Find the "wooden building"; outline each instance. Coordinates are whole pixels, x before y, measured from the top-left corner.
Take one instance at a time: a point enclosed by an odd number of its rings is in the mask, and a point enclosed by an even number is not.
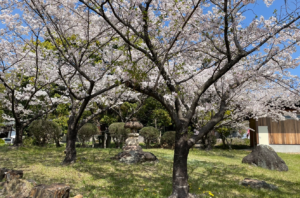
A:
[[[265,144],[271,146],[275,151],[280,152],[300,152],[300,120],[291,119],[289,116],[286,116],[286,120],[282,121],[273,121],[270,117],[260,118],[258,120],[252,119],[249,120],[250,127],[256,131],[250,131],[250,145],[255,146],[259,144]]]

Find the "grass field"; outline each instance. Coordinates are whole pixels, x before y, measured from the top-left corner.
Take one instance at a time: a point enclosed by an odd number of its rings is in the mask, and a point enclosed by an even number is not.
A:
[[[173,150],[161,149],[144,149],[145,151],[154,153],[159,159],[159,164],[144,163],[146,164],[129,165],[123,164],[109,158],[121,151],[116,149],[104,149],[82,148],[77,148],[77,163],[69,166],[61,166],[60,164],[64,157],[63,152],[64,148],[44,147],[46,148],[34,147],[23,147],[13,151],[6,146],[0,146],[0,168],[12,168],[18,170],[24,170],[24,179],[32,179],[39,183],[49,184],[52,183],[65,183],[71,185],[71,195],[81,194],[85,197],[92,197],[99,198],[103,197],[142,198],[151,198],[166,197],[171,194],[172,188],[172,168]],[[288,198],[293,197],[300,197],[300,154],[285,154],[279,153],[279,155],[287,164],[289,168],[289,172],[282,172],[272,171],[253,166],[247,165],[241,163],[242,158],[247,155],[250,151],[238,150],[234,150],[230,151],[218,149],[208,152],[194,149],[190,151],[188,163],[189,167],[189,181],[191,188],[191,193],[200,195],[202,197],[237,197],[284,197]],[[250,178],[262,180],[280,187],[276,191],[252,189],[239,185],[239,182],[245,178]]]

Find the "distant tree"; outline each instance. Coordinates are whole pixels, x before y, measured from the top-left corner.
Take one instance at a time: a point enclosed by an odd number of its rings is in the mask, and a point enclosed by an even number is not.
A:
[[[121,122],[116,122],[118,123],[114,123],[109,126],[109,131],[113,140],[115,143],[117,148],[120,148],[122,142],[124,142],[127,137],[127,134],[131,132],[130,131],[129,129],[125,129],[124,126],[125,123]]]
[[[144,137],[145,142],[146,144],[146,148],[149,148],[151,140],[152,141],[157,140],[157,139],[159,136],[159,130],[155,128],[150,126],[151,127],[145,127],[140,130],[139,134]]]
[[[223,146],[224,149],[226,146],[230,148],[231,150],[231,145],[228,141],[227,138],[231,133],[234,130],[230,127],[226,126],[222,126],[222,127],[216,129],[216,130],[220,135],[222,140]]]
[[[87,141],[94,135],[96,135],[99,131],[96,125],[95,125],[91,123],[87,123],[81,127],[78,132],[78,136],[82,144],[82,146],[84,146],[86,141]]]
[[[104,116],[100,119],[100,123],[102,124],[106,124],[104,125],[110,126],[112,124],[117,122],[118,120],[114,114],[107,114],[106,112],[106,115],[102,115]]]

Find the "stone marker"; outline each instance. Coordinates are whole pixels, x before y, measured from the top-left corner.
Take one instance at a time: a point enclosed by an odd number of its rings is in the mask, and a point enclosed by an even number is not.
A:
[[[242,163],[245,163],[258,166],[264,168],[272,170],[284,171],[288,171],[288,167],[286,164],[277,154],[270,146],[264,145],[260,145],[256,147],[255,147],[251,153],[245,157],[243,158]]]
[[[278,187],[274,185],[266,183],[265,181],[256,180],[256,179],[245,178],[240,184],[244,186],[254,188],[259,188],[257,189],[263,188],[267,189],[274,190],[278,189]]]

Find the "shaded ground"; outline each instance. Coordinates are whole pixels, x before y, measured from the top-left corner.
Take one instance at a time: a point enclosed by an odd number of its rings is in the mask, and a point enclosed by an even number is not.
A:
[[[61,166],[60,164],[64,157],[63,152],[64,148],[41,148],[37,147],[27,148],[21,148],[18,150],[11,150],[4,146],[0,146],[0,167],[19,169],[24,170],[24,177],[27,179],[32,179],[40,183],[56,183],[60,182],[70,184],[72,188],[72,196],[80,193],[87,197],[118,197],[131,198],[135,197],[142,198],[149,198],[166,197],[171,194],[172,181],[171,183],[173,151],[165,149],[144,149],[145,151],[154,153],[160,161],[158,164],[150,164],[127,165],[109,159],[121,150],[116,149],[103,149],[81,148],[77,149],[78,156],[77,163],[70,166]],[[230,151],[219,149],[207,152],[194,149],[190,151],[188,163],[189,169],[189,181],[192,193],[200,195],[204,197],[212,197],[209,193],[213,194],[216,197],[282,197],[300,197],[300,155],[294,154],[279,154],[289,167],[289,172],[277,172],[247,165],[241,163],[242,158],[247,155],[250,151],[244,150],[234,150]],[[239,185],[239,182],[245,178],[250,178],[264,180],[279,187],[278,191],[260,190],[250,189]]]

